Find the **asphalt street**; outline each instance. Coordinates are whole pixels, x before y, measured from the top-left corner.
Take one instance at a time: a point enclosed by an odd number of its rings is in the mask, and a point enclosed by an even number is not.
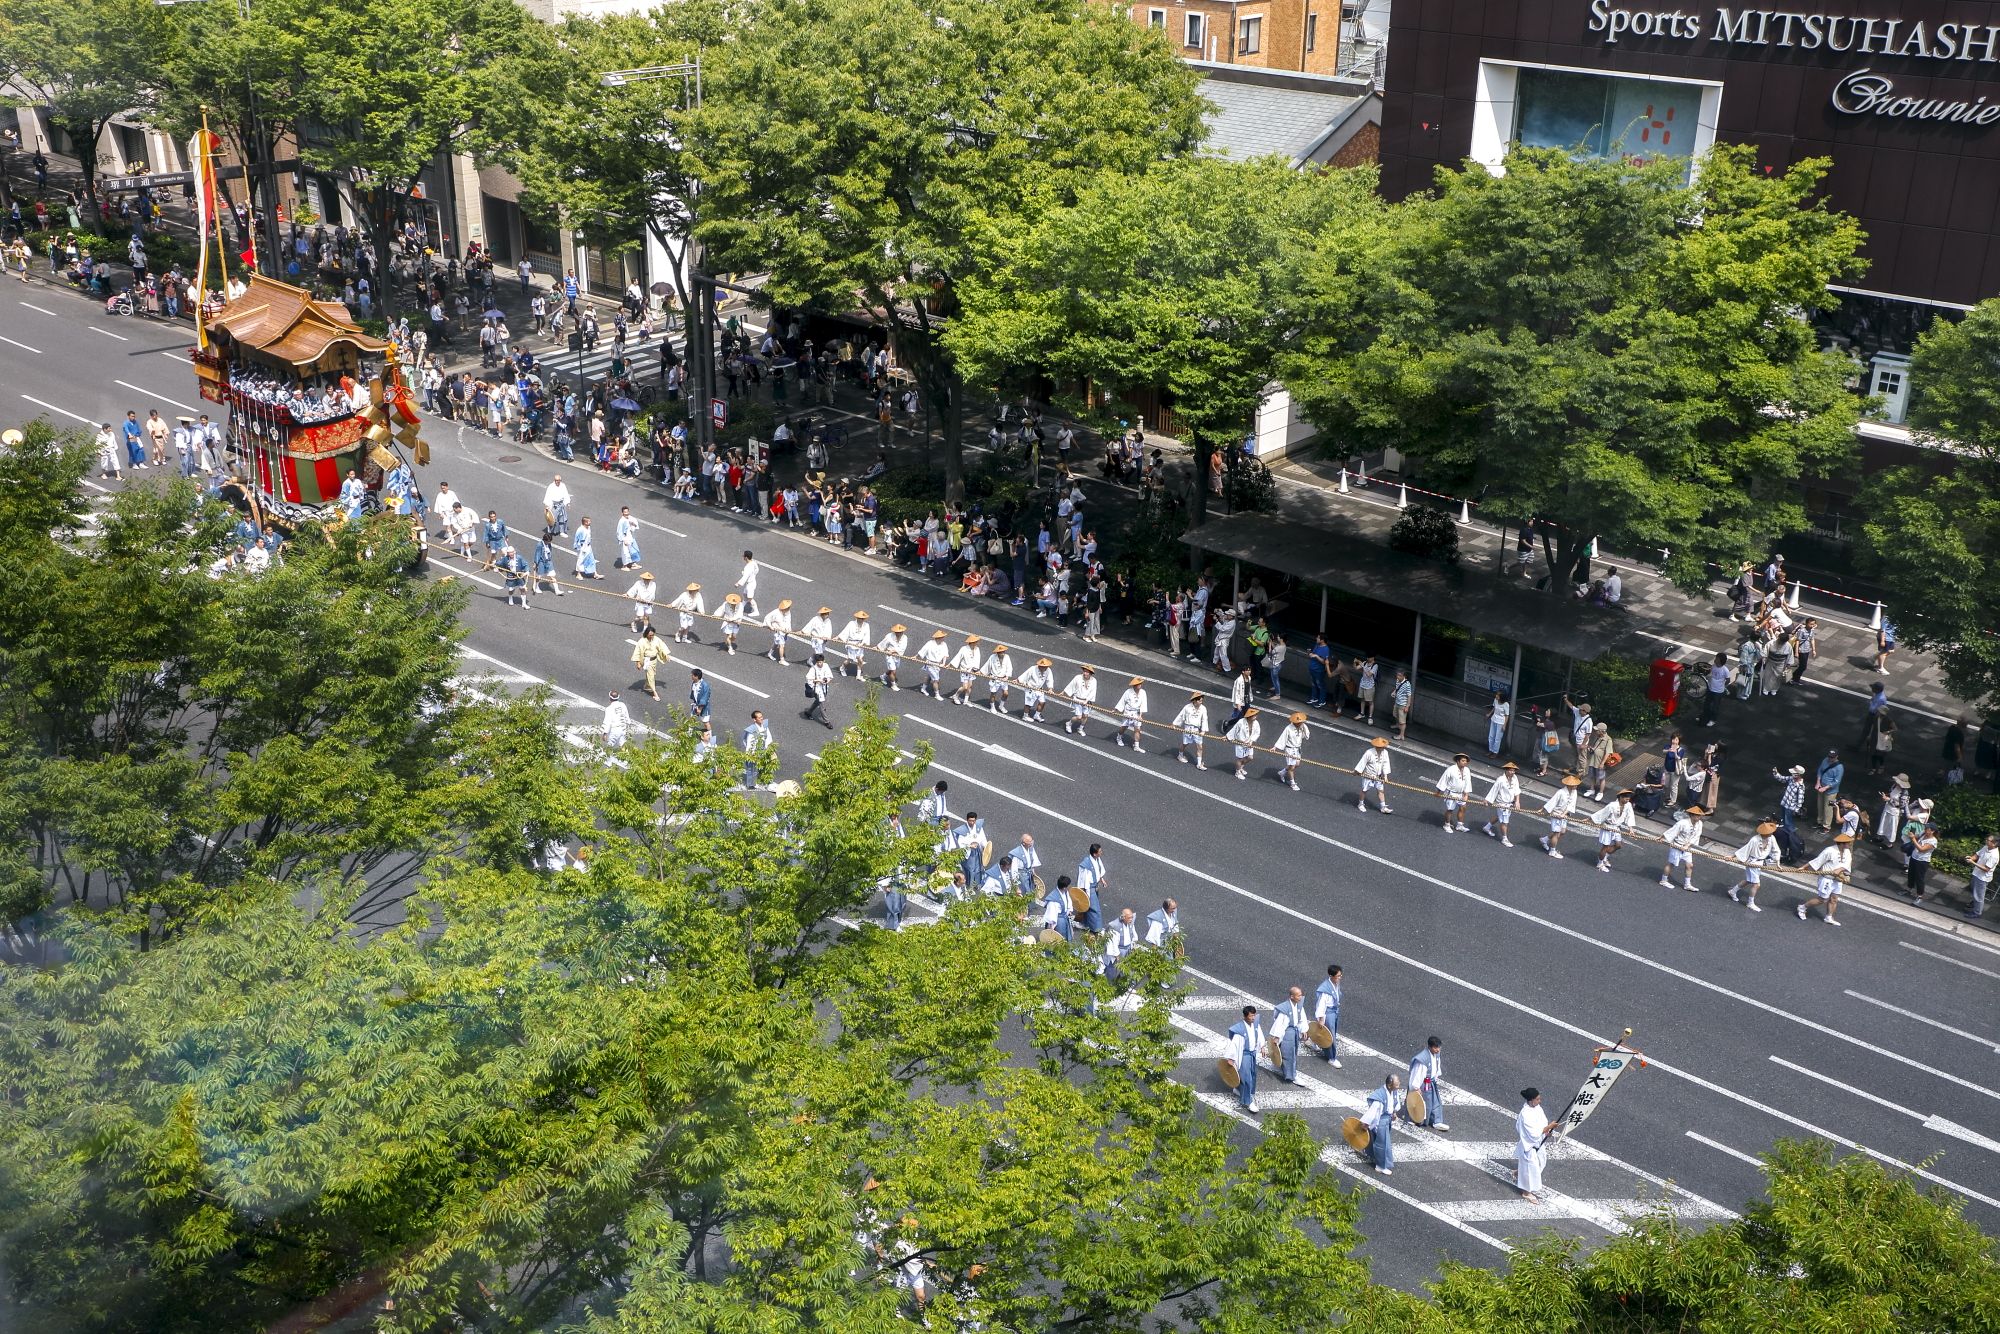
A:
[[[1795,919],[1796,887],[1768,883],[1759,916],[1728,901],[1729,868],[1704,860],[1697,895],[1660,887],[1657,849],[1628,847],[1610,875],[1598,874],[1581,835],[1560,863],[1534,849],[1538,822],[1518,818],[1512,850],[1478,834],[1443,834],[1438,801],[1405,791],[1391,815],[1357,813],[1351,776],[1307,770],[1297,794],[1274,782],[1268,756],[1238,783],[1213,743],[1208,773],[1175,763],[1164,728],[1150,728],[1144,755],[1114,746],[1108,721],[1084,737],[919,696],[912,663],[902,692],[882,696],[912,742],[929,742],[958,814],[977,811],[1002,850],[1032,831],[1053,877],[1101,840],[1111,867],[1106,909],[1179,900],[1196,990],[1179,1018],[1189,1044],[1182,1074],[1203,1099],[1256,1133],[1214,1075],[1221,1036],[1246,996],[1268,1007],[1295,984],[1310,993],[1331,961],[1346,967],[1341,1070],[1308,1059],[1296,1088],[1263,1074],[1261,1106],[1305,1115],[1336,1167],[1373,1188],[1363,1213],[1377,1276],[1412,1287],[1433,1275],[1441,1255],[1492,1264],[1511,1241],[1548,1229],[1598,1239],[1649,1203],[1696,1221],[1721,1217],[1761,1190],[1754,1157],[1778,1138],[1817,1135],[1905,1166],[1968,1199],[1971,1216],[1992,1232],[2000,1219],[2000,949],[1876,907],[1849,905],[1840,930]],[[1169,719],[1190,688],[1218,689],[1216,677],[1139,648],[1081,641],[1032,616],[729,513],[705,509],[457,426],[433,423],[427,493],[443,481],[481,513],[493,507],[528,541],[540,524],[542,487],[559,470],[595,529],[606,579],[522,610],[503,605],[497,579],[435,553],[435,569],[473,582],[466,675],[506,687],[551,684],[580,745],[592,743],[607,689],[620,689],[641,721],[670,722],[692,665],[710,676],[718,734],[733,739],[754,707],[771,715],[785,772],[796,773],[831,734],[799,718],[803,672],[756,656],[769,636],[746,629],[738,656],[724,656],[709,625],[702,645],[676,646],[657,707],[636,691],[611,527],[622,504],[642,520],[644,559],[667,598],[692,579],[715,601],[736,578],[746,546],[761,561],[760,605],[792,597],[796,625],[827,604],[838,627],[855,608],[869,609],[878,635],[901,620],[915,649],[936,627],[1009,643],[1018,669],[1047,654],[1063,684],[1075,662],[1096,664],[1107,706],[1132,673],[1148,677],[1152,717]],[[114,318],[67,294],[9,284],[0,295],[0,418],[46,414],[63,425],[200,409],[179,332]],[[1592,1047],[1629,1027],[1647,1057],[1548,1167],[1544,1204],[1526,1205],[1512,1191],[1511,1136],[1518,1089],[1533,1083],[1559,1108],[1586,1074]],[[1402,1070],[1430,1033],[1443,1037],[1448,1133],[1399,1135],[1395,1176],[1379,1178],[1339,1143],[1338,1123],[1387,1072]],[[1351,767],[1369,731],[1316,719],[1306,756]],[[1397,749],[1396,778],[1428,788],[1438,769],[1425,751]],[[836,680],[834,719],[850,710],[862,687]]]

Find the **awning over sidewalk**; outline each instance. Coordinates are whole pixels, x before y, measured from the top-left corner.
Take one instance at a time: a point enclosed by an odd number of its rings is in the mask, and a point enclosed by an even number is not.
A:
[[[1638,609],[1592,607],[1570,596],[1552,596],[1519,576],[1502,576],[1485,564],[1452,566],[1389,549],[1381,535],[1335,514],[1324,525],[1302,523],[1262,513],[1245,513],[1214,519],[1184,535],[1183,542],[1201,551],[1414,611],[1485,635],[1544,649],[1586,662],[1610,652],[1641,659],[1660,655],[1676,626],[1654,627],[1640,622]]]

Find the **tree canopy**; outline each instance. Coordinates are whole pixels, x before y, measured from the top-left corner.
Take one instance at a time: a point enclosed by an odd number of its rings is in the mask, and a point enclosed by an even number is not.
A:
[[[959,286],[993,265],[995,239],[1046,209],[1068,204],[1090,183],[1188,151],[1203,134],[1195,73],[1176,58],[1163,38],[1093,0],[771,0],[754,8],[732,41],[713,49],[696,143],[705,192],[697,233],[722,267],[768,273],[772,299],[845,313],[859,309],[884,319],[944,425],[947,486],[954,495],[962,484],[963,389],[954,356],[940,334],[959,307]]]
[[[2000,702],[2000,509],[2000,333],[2000,301],[1988,300],[1960,320],[1939,320],[1915,345],[1910,372],[1912,392],[1907,421],[1923,441],[1940,451],[1934,461],[1891,468],[1869,478],[1858,507],[1865,517],[1859,541],[1860,559],[1889,594],[1890,610],[1904,642],[1935,655],[1954,694],[1990,709]]]
[[[1845,385],[1852,368],[1819,348],[1805,314],[1833,301],[1826,285],[1859,276],[1859,226],[1823,202],[1824,161],[1807,160],[1779,173],[1759,170],[1750,146],[1717,146],[1688,185],[1677,164],[1580,161],[1554,150],[1516,150],[1499,174],[1477,164],[1439,173],[1436,191],[1391,207],[1379,233],[1330,230],[1304,274],[1307,333],[1287,362],[1284,382],[1337,446],[1362,451],[1393,447],[1415,462],[1430,486],[1480,499],[1485,514],[1516,522],[1538,516],[1559,525],[1548,539],[1560,572],[1595,538],[1624,551],[1666,551],[1665,570],[1685,588],[1705,586],[1712,562],[1731,567],[1807,521],[1794,483],[1805,474],[1839,472],[1850,458],[1858,401]]]
[[[151,0],[12,0],[0,10],[0,85],[11,83],[31,101],[45,105],[49,119],[69,137],[83,174],[86,194],[94,199],[99,136],[114,117],[129,114],[142,120],[153,107],[155,83],[147,76],[156,55],[164,47],[168,29],[163,10]]]
[[[998,383],[1036,373],[1116,391],[1164,388],[1196,451],[1199,476],[1214,448],[1247,432],[1277,373],[1280,355],[1300,332],[1293,283],[1306,251],[1328,231],[1346,231],[1380,208],[1371,171],[1300,172],[1280,159],[1240,162],[1200,157],[1164,161],[1143,172],[1104,174],[1066,206],[1048,209],[1000,247],[1004,262],[960,284],[961,308],[945,332],[945,343],[970,381]],[[1197,486],[1197,521],[1207,492]]]

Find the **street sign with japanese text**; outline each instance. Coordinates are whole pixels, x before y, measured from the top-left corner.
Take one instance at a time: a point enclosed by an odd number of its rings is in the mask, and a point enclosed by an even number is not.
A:
[[[727,401],[722,398],[712,398],[710,404],[711,415],[714,426],[718,429],[725,427],[727,423],[728,410]]]

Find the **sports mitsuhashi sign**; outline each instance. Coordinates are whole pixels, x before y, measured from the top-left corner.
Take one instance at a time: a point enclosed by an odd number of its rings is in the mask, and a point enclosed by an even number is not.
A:
[[[2000,25],[1910,20],[1787,10],[1717,8],[1712,12],[1621,8],[1606,0],[1591,0],[1586,28],[1608,46],[1629,38],[1698,43],[1696,54],[1741,57],[1752,47],[1774,51],[1819,51],[1866,56],[1979,65],[2000,61]],[[1979,126],[2000,122],[2000,106],[1982,95],[1969,99],[1899,96],[1892,76],[1864,67],[1849,72],[1834,88],[1830,100],[1834,109],[1845,114]]]

